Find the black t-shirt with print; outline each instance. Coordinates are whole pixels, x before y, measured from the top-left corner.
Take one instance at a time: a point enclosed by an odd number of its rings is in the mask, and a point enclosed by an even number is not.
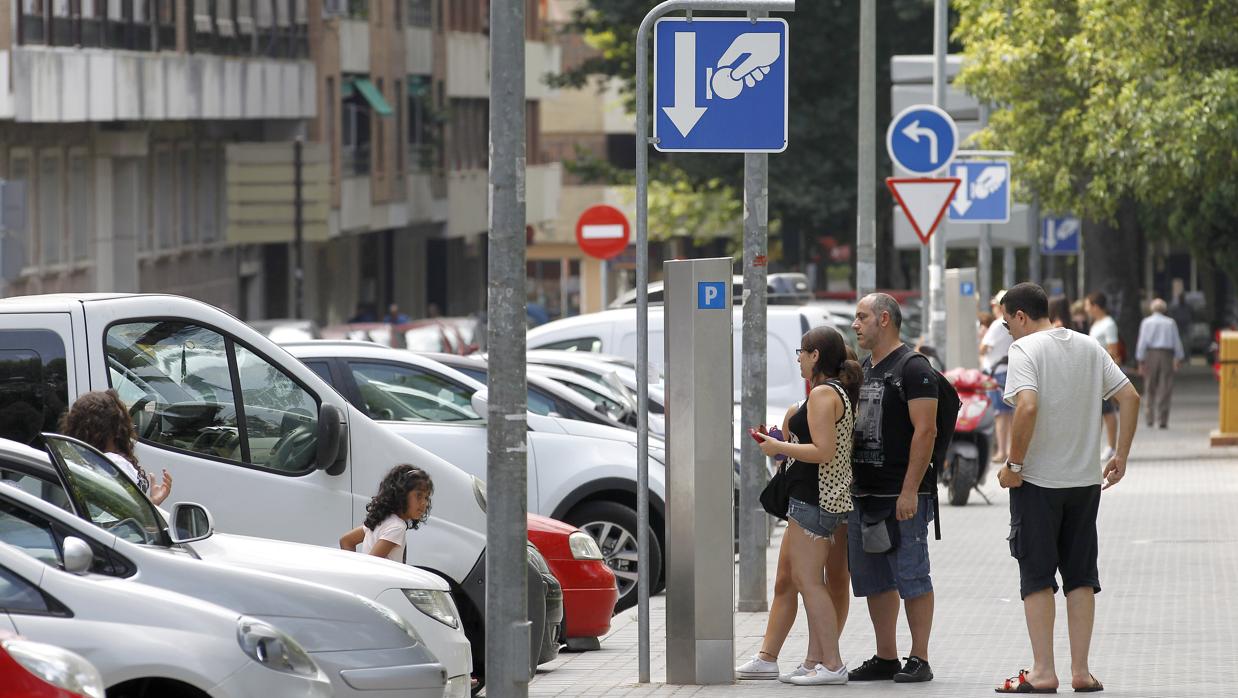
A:
[[[902,374],[903,398],[891,373],[903,355],[912,350],[904,344],[873,367],[870,359],[864,362],[864,381],[861,387],[853,453],[853,492],[857,495],[899,495],[907,472],[914,427],[910,418],[907,401],[926,398],[937,399],[937,377],[927,360],[912,358],[904,364]],[[932,479],[927,473],[918,490],[926,494],[932,494]]]

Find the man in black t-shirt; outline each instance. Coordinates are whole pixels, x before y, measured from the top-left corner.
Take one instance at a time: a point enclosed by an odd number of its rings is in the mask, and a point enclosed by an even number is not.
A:
[[[900,342],[901,310],[893,297],[880,293],[867,296],[858,303],[853,327],[862,348],[872,352],[864,367],[853,450],[853,508],[848,527],[849,562],[855,596],[866,597],[876,636],[876,654],[849,674],[850,681],[891,680],[902,683],[932,681],[933,675],[927,659],[934,604],[928,553],[928,525],[933,515],[932,497],[935,480],[928,472],[936,437],[937,377],[926,358],[917,355],[905,358],[912,350]],[[900,596],[904,601],[912,637],[912,647],[906,665],[899,664],[896,637]],[[866,527],[872,533],[888,536],[892,549],[881,553],[865,552]]]

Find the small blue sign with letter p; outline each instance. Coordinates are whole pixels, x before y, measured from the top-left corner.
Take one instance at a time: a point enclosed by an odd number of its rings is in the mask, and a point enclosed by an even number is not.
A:
[[[969,281],[960,283],[960,295],[968,297],[970,296],[974,296],[976,292],[974,283]]]
[[[698,309],[726,309],[726,282],[713,282],[703,281],[698,283]]]

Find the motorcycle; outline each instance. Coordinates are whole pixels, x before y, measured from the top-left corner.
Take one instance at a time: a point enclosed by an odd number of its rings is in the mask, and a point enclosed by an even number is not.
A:
[[[962,507],[966,503],[973,488],[988,503],[992,503],[977,486],[987,477],[995,434],[996,407],[993,403],[993,391],[998,388],[997,382],[991,377],[977,369],[956,368],[944,374],[958,393],[961,405],[956,421],[956,426],[942,473],[941,483],[947,487],[949,504]]]

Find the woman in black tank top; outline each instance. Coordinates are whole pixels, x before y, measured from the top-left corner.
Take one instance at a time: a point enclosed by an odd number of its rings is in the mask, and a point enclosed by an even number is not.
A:
[[[838,639],[848,612],[850,593],[846,557],[846,517],[850,507],[850,438],[854,421],[853,407],[862,377],[861,368],[839,332],[831,327],[818,327],[805,334],[797,354],[801,374],[812,386],[806,401],[789,409],[782,428],[789,441],[784,442],[762,436],[761,449],[768,456],[786,456],[791,499],[788,526],[781,543],[773,599],[761,652],[736,669],[739,678],[778,678],[784,682],[805,685],[846,683],[847,671],[839,652]],[[787,674],[778,674],[777,657],[798,612],[797,596],[803,598],[809,621],[809,645],[805,661]],[[838,532],[842,536],[837,546],[833,540]]]

